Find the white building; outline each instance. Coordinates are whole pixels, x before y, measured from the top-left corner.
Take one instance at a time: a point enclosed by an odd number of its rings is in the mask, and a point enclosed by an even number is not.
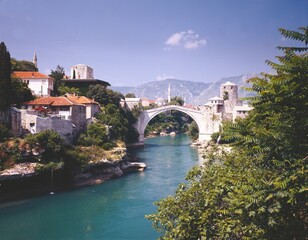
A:
[[[233,115],[232,113],[233,120],[232,118],[233,122],[234,122],[236,118],[244,118],[248,115],[249,111],[250,111],[254,108],[248,105],[243,105],[241,106],[235,106],[233,109]]]
[[[216,117],[214,119],[220,119],[220,121],[225,120],[230,120],[235,121],[236,118],[245,118],[248,114],[248,113],[254,108],[246,104],[247,105],[243,105],[242,101],[238,98],[238,87],[235,83],[227,82],[222,84],[220,88],[220,97],[214,97],[210,99],[208,103],[205,104],[203,109],[211,115]]]
[[[22,80],[24,82],[28,84],[28,86],[32,92],[32,94],[39,96],[50,96],[51,92],[52,90],[53,92],[54,83],[54,79],[46,75],[39,72],[32,72],[14,71],[12,75],[13,78],[18,78]]]
[[[94,79],[93,74],[93,69],[90,67],[86,65],[82,64],[78,64],[76,65],[71,67],[71,74],[70,78],[73,79]]]

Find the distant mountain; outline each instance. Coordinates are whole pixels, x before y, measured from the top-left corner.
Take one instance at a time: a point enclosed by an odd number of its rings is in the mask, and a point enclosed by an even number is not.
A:
[[[206,103],[211,98],[217,96],[219,96],[220,92],[220,86],[225,83],[227,82],[231,82],[237,85],[238,85],[239,93],[238,92],[239,98],[243,98],[254,95],[253,94],[253,93],[245,91],[242,87],[249,87],[249,84],[245,81],[247,80],[254,77],[259,76],[256,74],[247,73],[249,74],[244,74],[239,76],[223,78],[209,85],[209,87],[205,89],[200,93],[198,97],[195,98],[193,103],[198,105],[202,105]]]
[[[171,97],[175,96],[179,96],[183,98],[187,103],[192,103],[196,97],[200,95],[201,91],[209,86],[209,83],[196,82],[172,79],[165,79],[167,80],[156,81],[150,82],[139,86],[135,89],[134,93],[139,97],[144,97],[150,99],[154,99],[161,98],[168,99],[168,87],[170,83]]]
[[[246,97],[252,94],[245,91],[241,88],[249,85],[246,82],[246,80],[252,77],[256,76],[256,74],[245,74],[235,77],[223,78],[219,80],[212,83],[208,83],[189,81],[173,79],[169,79],[158,81],[154,81],[146,83],[136,87],[112,87],[110,88],[121,93],[124,95],[128,93],[134,93],[138,97],[150,99],[154,100],[158,98],[168,99],[168,89],[169,83],[171,90],[171,97],[175,96],[179,96],[183,98],[186,103],[193,104],[202,105],[208,102],[209,99],[215,96],[219,96],[220,85],[228,81],[238,85],[239,87],[239,97]]]

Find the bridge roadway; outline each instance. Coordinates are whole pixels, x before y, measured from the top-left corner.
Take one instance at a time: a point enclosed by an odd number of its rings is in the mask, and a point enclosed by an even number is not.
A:
[[[210,140],[211,136],[213,132],[212,121],[209,115],[207,112],[190,108],[180,106],[176,105],[166,105],[168,106],[164,106],[147,110],[145,110],[141,111],[138,120],[134,126],[137,130],[139,134],[139,143],[143,143],[144,141],[144,133],[145,129],[150,121],[156,116],[161,113],[166,112],[172,110],[176,110],[184,113],[188,115],[197,123],[199,130],[199,141]]]

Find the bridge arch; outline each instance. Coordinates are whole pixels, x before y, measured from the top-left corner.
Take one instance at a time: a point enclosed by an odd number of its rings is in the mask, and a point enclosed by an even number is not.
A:
[[[141,111],[140,115],[136,124],[135,123],[135,128],[136,128],[139,134],[139,142],[143,143],[144,141],[144,133],[145,129],[150,121],[156,116],[161,113],[172,110],[176,110],[184,113],[191,117],[197,124],[197,125],[199,129],[199,140],[209,140],[211,134],[207,133],[206,128],[207,128],[206,123],[209,121],[206,121],[206,114],[202,111],[184,107],[176,105],[166,105],[168,106],[164,106],[147,110]]]

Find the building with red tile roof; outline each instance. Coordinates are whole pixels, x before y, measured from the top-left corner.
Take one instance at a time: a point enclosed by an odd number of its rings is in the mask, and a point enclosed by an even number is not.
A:
[[[20,79],[24,82],[28,84],[28,86],[32,92],[32,94],[39,96],[50,96],[51,92],[53,91],[54,85],[54,79],[46,75],[39,72],[32,72],[18,71],[14,71],[12,75],[13,78],[18,78]]]
[[[48,129],[52,129],[58,132],[61,136],[70,141],[81,132],[85,131],[87,125],[87,121],[86,110],[87,106],[77,101],[79,99],[76,99],[64,96],[58,97],[46,97],[38,98],[32,101],[27,102],[23,104],[25,109],[22,115],[22,124],[23,128],[28,130],[32,133],[40,132]]]

